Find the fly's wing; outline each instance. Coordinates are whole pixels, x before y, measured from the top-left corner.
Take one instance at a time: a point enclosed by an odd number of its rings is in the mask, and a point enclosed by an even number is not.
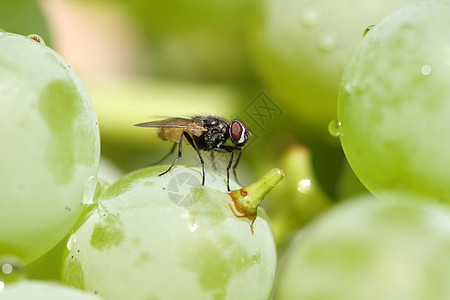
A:
[[[173,129],[173,131],[181,131],[179,132],[185,131],[195,136],[199,136],[208,131],[207,129],[202,126],[199,122],[195,122],[191,119],[179,118],[169,118],[169,119],[153,121],[135,124],[134,126],[143,127],[156,128],[160,128],[165,130],[163,131],[172,131],[169,129]]]

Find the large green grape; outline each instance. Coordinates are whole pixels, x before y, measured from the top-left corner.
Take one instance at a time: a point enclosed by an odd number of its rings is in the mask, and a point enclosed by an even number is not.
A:
[[[405,300],[450,299],[450,255],[450,212],[447,206],[421,201],[411,201],[410,197],[395,195],[396,204],[363,197],[346,203],[325,215],[308,229],[300,232],[289,248],[280,271],[275,290],[275,299],[330,300]]]
[[[275,272],[276,256],[274,240],[269,226],[265,219],[257,217],[251,229],[251,219],[235,217],[234,213],[241,216],[244,205],[249,205],[256,210],[258,205],[245,202],[239,207],[226,192],[225,178],[207,170],[205,187],[201,187],[201,169],[197,167],[176,166],[173,170],[162,176],[157,175],[168,167],[158,166],[137,171],[112,184],[101,196],[98,207],[86,221],[71,237],[68,244],[70,250],[64,262],[63,279],[66,284],[97,293],[108,299],[267,299],[270,295]],[[242,195],[261,195],[265,184],[270,190],[276,182],[266,178],[259,181],[260,186],[237,191]]]
[[[94,295],[52,282],[34,281],[23,280],[25,281],[20,281],[4,288],[4,290],[0,289],[0,299],[3,300],[31,299],[36,300],[100,300],[100,298]]]
[[[378,23],[383,17],[397,9],[418,0],[343,0],[339,1],[321,0],[264,0],[262,24],[259,26],[260,30],[255,32],[255,41],[253,55],[268,90],[274,101],[277,101],[284,111],[298,123],[320,131],[326,136],[327,123],[336,116],[336,98],[338,93],[339,83],[344,66],[356,46],[362,37],[364,30],[367,26]]]
[[[341,140],[343,149],[354,172],[365,186],[376,195],[379,190],[393,189],[432,196],[446,202],[450,202],[450,157],[447,152],[450,147],[450,80],[450,3],[446,1],[424,1],[399,10],[386,18],[369,31],[353,54],[344,72],[340,90],[338,108],[338,118],[341,124]]]
[[[59,55],[45,45],[27,37],[4,32],[0,32],[0,138],[2,142],[0,149],[0,255],[11,255],[19,257],[26,264],[38,258],[58,243],[70,230],[82,212],[83,202],[83,195],[93,194],[88,190],[95,186],[96,177],[99,161],[99,133],[95,114],[87,92],[77,75]]]

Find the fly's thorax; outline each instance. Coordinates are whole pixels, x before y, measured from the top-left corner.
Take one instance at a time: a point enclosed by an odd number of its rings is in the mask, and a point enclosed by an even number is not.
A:
[[[207,130],[197,137],[194,138],[198,146],[201,150],[211,150],[219,147],[225,143],[228,138],[228,122],[224,119],[218,117],[210,116],[204,117],[195,117],[193,122],[201,122],[202,126]]]

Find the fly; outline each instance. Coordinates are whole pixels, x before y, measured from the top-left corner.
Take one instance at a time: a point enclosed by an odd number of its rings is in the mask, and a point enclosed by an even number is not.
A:
[[[230,153],[230,159],[227,168],[227,188],[230,192],[229,181],[229,172],[231,167],[236,178],[236,173],[235,169],[240,160],[242,154],[242,150],[251,134],[245,126],[242,121],[234,119],[230,122],[222,118],[214,116],[196,116],[190,119],[184,118],[172,118],[135,124],[135,126],[142,127],[159,128],[158,134],[161,139],[173,142],[173,146],[171,150],[161,161],[173,152],[178,144],[178,153],[175,159],[169,168],[165,171],[159,174],[160,177],[170,171],[181,157],[183,140],[184,138],[195,149],[200,159],[202,167],[202,186],[204,186],[205,180],[204,160],[200,151],[214,151],[224,153]],[[234,154],[235,151],[239,151],[236,161],[233,166]],[[230,143],[226,144],[229,139]]]

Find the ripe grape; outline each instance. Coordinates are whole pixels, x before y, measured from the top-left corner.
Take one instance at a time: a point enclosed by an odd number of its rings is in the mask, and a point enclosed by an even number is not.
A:
[[[86,221],[74,233],[68,243],[70,250],[64,262],[63,279],[66,284],[90,291],[94,291],[108,299],[146,299],[150,298],[169,299],[243,298],[267,299],[270,294],[275,273],[276,255],[274,240],[269,226],[265,219],[257,217],[253,225],[254,235],[250,227],[251,219],[235,217],[241,214],[226,191],[226,178],[210,171],[206,173],[205,187],[201,187],[201,168],[195,167],[177,166],[164,176],[158,176],[168,166],[158,166],[137,171],[121,179],[106,189],[101,196],[98,207]],[[251,185],[244,193],[253,194],[263,193],[260,187],[258,191],[250,190]],[[271,187],[275,184],[267,180]]]
[[[450,299],[450,289],[448,285],[450,278],[450,210],[442,205],[420,201],[412,201],[408,195],[390,195],[399,203],[395,204],[361,197],[349,201],[325,215],[306,230],[299,233],[290,246],[279,273],[274,298],[278,300],[284,299],[359,300],[403,300]]]
[[[353,54],[344,72],[340,90],[338,108],[338,118],[341,123],[341,140],[343,149],[352,168],[363,184],[377,196],[379,191],[388,189],[432,196],[444,202],[450,202],[450,174],[449,170],[450,160],[447,149],[450,149],[450,86],[448,82],[450,75],[450,35],[448,34],[450,26],[450,5],[448,1],[424,1],[404,8],[390,15],[369,31]]]
[[[0,255],[10,255],[17,256],[26,264],[36,260],[59,242],[70,230],[82,212],[83,204],[83,194],[90,194],[89,188],[94,185],[99,162],[99,132],[95,114],[87,92],[77,75],[59,55],[39,41],[36,35],[31,38],[0,31],[0,138],[2,142],[0,149]]]

